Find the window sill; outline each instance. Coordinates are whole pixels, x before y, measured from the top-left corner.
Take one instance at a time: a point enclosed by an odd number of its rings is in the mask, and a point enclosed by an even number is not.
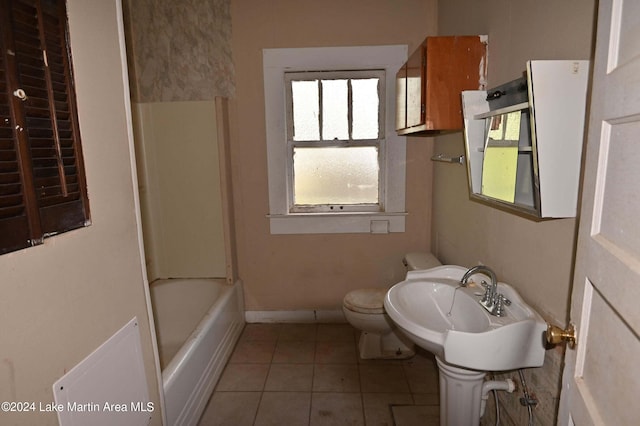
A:
[[[405,232],[405,222],[406,212],[394,213],[355,213],[311,213],[279,215],[267,215],[270,221],[271,234],[315,234],[338,233],[362,233],[381,234]]]

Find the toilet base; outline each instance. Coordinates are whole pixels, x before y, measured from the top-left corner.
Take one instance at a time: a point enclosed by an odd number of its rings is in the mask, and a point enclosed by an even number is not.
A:
[[[403,359],[410,358],[415,355],[414,346],[408,339],[393,332],[383,335],[363,331],[360,336],[358,345],[360,358],[365,359]]]

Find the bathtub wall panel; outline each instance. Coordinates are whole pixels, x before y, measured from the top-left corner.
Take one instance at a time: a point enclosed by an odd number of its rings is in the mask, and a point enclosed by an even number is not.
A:
[[[159,278],[226,277],[226,262],[224,242],[219,159],[215,105],[215,101],[188,101],[184,102],[156,102],[135,104],[136,147],[138,168],[140,175],[140,187],[147,268],[150,281]]]

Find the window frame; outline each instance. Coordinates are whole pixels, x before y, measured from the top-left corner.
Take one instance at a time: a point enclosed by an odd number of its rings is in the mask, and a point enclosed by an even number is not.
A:
[[[395,133],[395,73],[407,60],[407,45],[381,46],[263,49],[263,65],[269,197],[269,214],[270,230],[272,234],[355,233],[384,233],[405,231],[405,186],[406,138]],[[382,160],[380,166],[380,208],[372,211],[291,212],[292,199],[290,169],[287,164],[289,154],[287,112],[285,88],[285,72],[311,72],[338,71],[385,70],[384,129],[384,140],[379,153]]]
[[[287,137],[287,150],[288,154],[286,164],[287,169],[288,209],[289,213],[328,213],[332,214],[346,212],[384,212],[385,174],[384,162],[386,158],[385,135],[386,123],[385,119],[386,103],[386,93],[385,89],[386,75],[385,70],[377,69],[373,70],[312,71],[297,72],[285,71],[285,86]],[[352,116],[348,113],[349,138],[344,140],[333,140],[320,138],[316,141],[309,140],[299,141],[294,140],[293,100],[291,81],[335,80],[342,79],[349,80],[367,78],[377,78],[380,82],[378,89],[379,102],[378,113],[378,139],[352,139]],[[374,147],[378,150],[377,160],[379,168],[378,173],[378,203],[349,204],[333,203],[308,205],[296,203],[294,194],[295,189],[294,148],[322,148],[324,147]],[[321,135],[323,121],[320,117],[319,122]],[[319,114],[322,118],[322,110]]]

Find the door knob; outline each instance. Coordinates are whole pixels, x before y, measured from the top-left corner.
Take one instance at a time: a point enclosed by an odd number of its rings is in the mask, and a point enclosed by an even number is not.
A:
[[[573,324],[569,324],[568,329],[563,329],[554,325],[547,323],[546,340],[548,344],[554,345],[566,342],[569,348],[573,349],[576,343],[575,328]]]

